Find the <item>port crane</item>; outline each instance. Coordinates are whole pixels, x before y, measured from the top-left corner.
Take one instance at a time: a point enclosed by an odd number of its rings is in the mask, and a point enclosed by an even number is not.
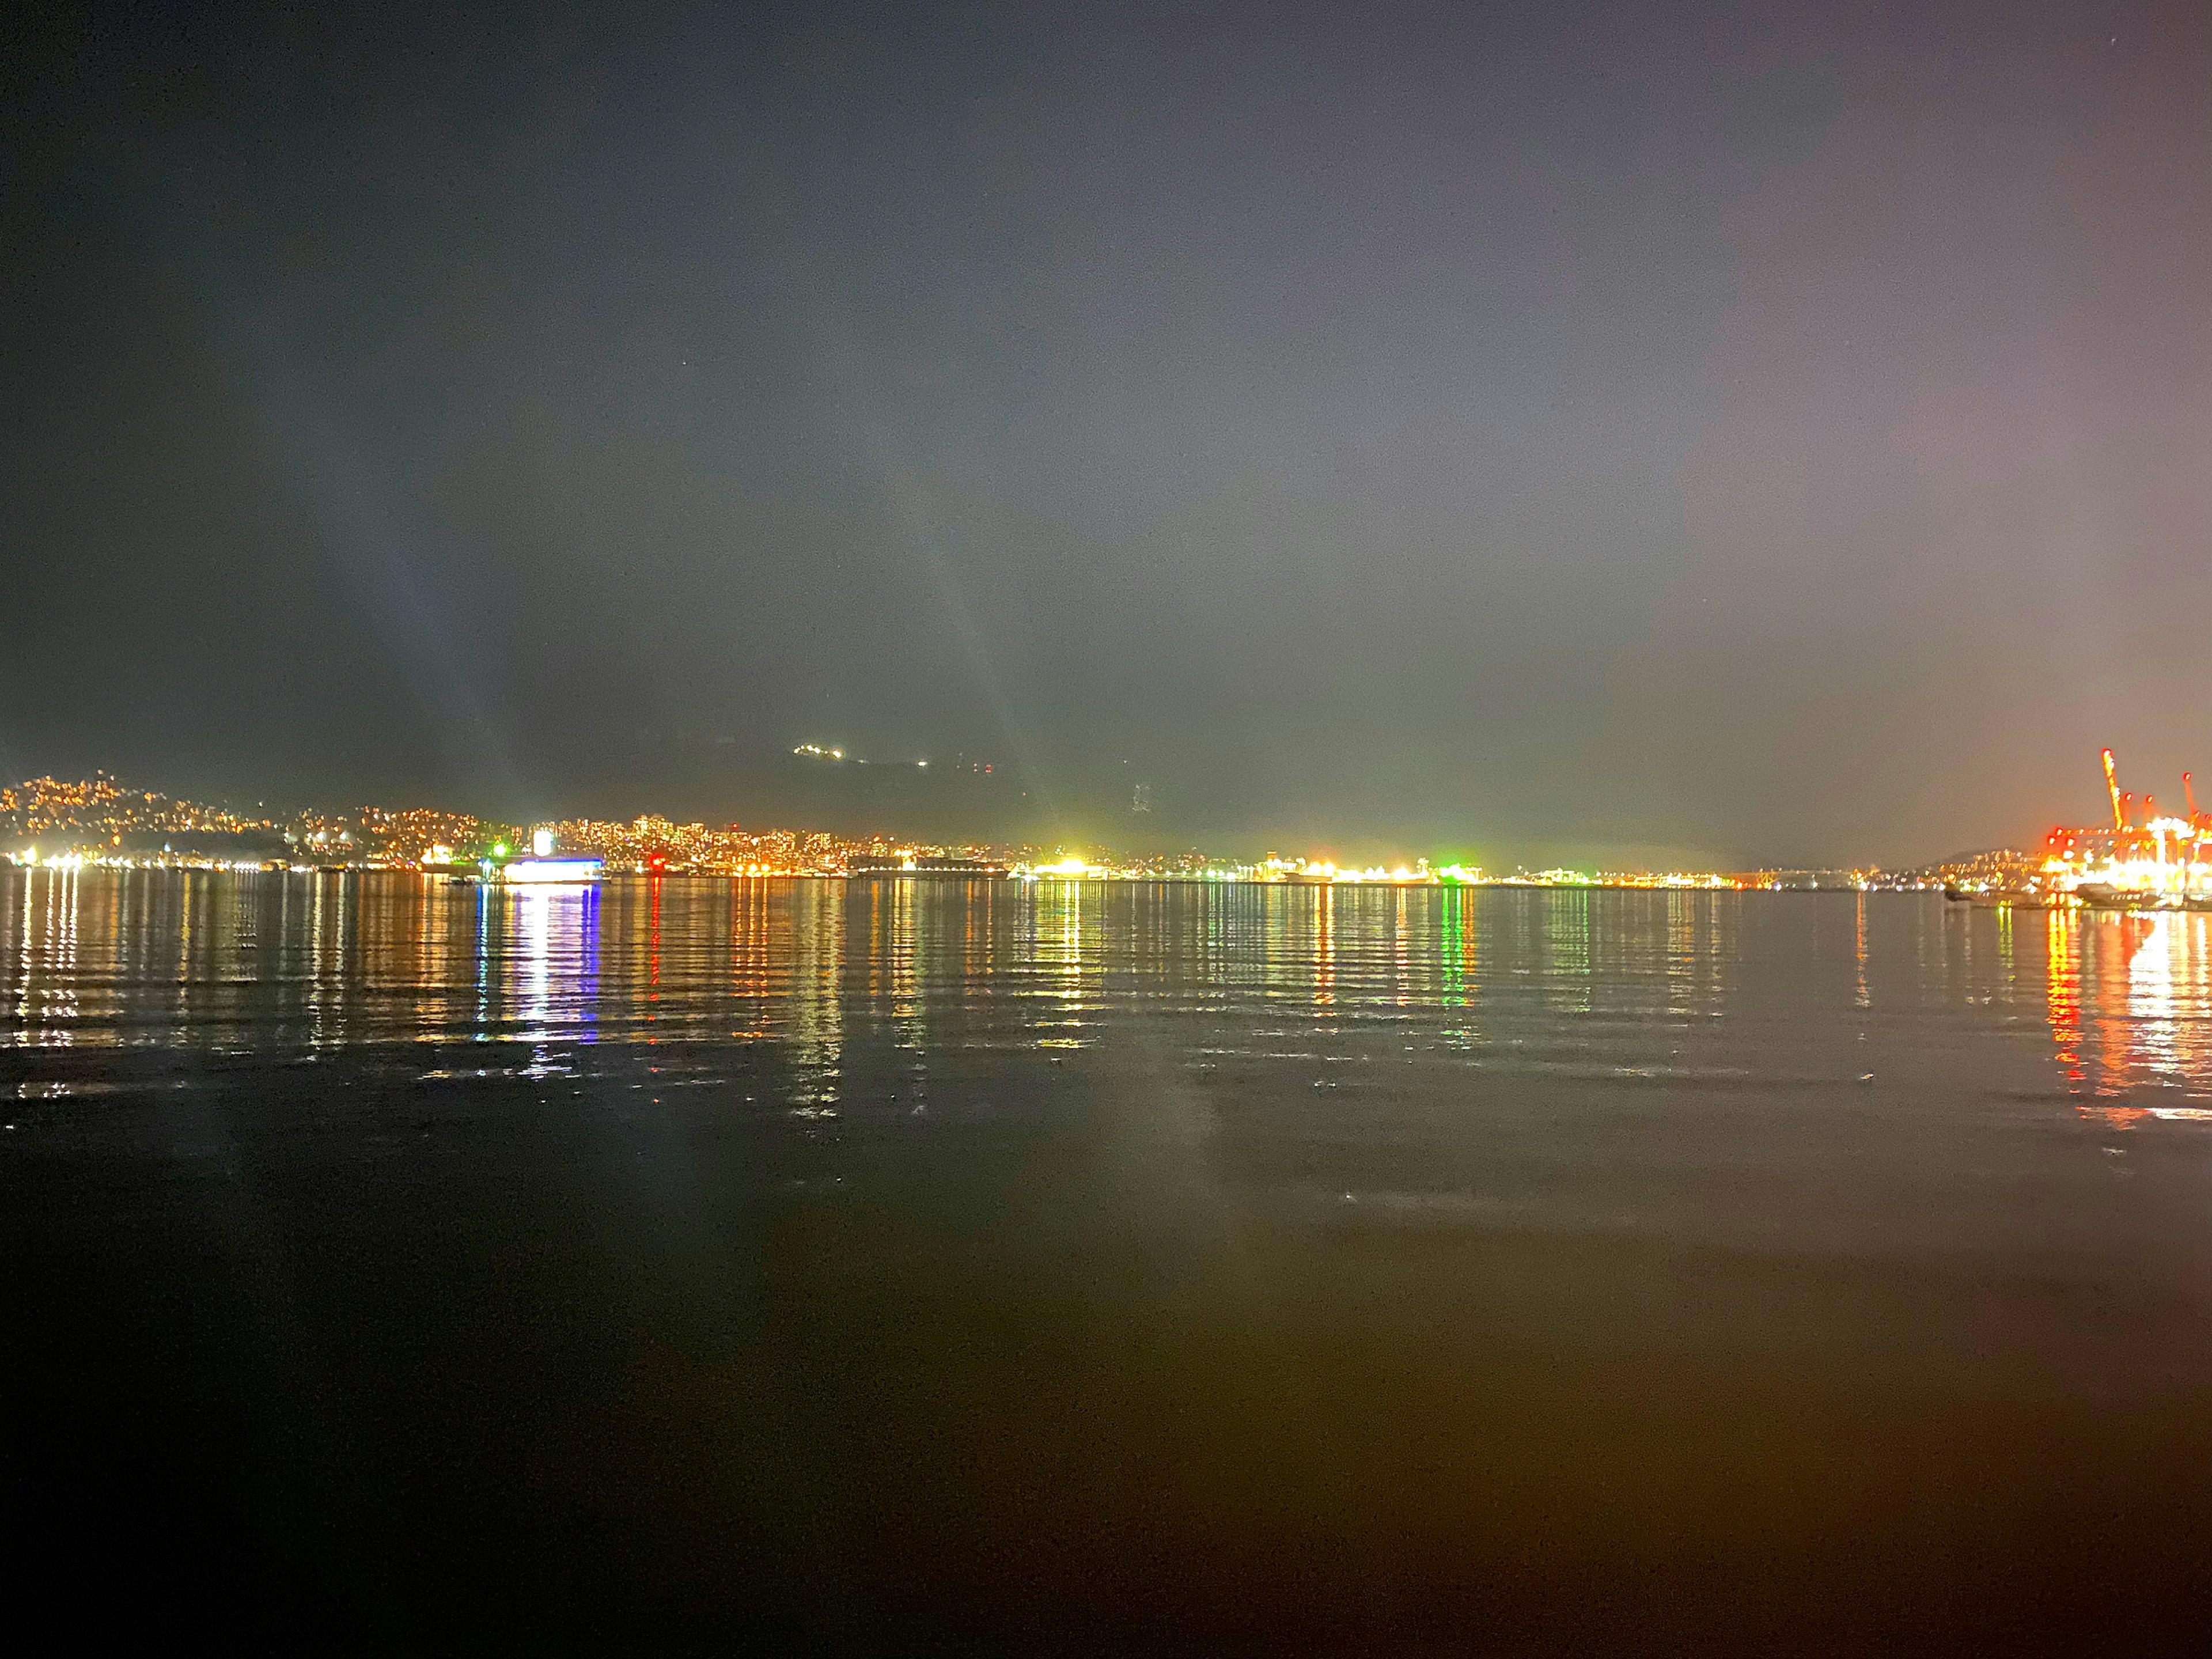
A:
[[[2212,815],[2201,812],[2195,799],[2193,772],[2182,774],[2186,817],[2159,817],[2154,795],[2144,794],[2142,824],[2134,823],[2134,794],[2120,788],[2114,754],[2107,748],[2100,753],[2112,817],[2110,831],[2057,828],[2046,837],[2044,876],[2050,890],[2094,908],[2182,908],[2212,910]]]

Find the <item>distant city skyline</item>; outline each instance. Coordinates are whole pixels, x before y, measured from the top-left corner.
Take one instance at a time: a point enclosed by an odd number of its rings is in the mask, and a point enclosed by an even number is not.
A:
[[[465,868],[528,857],[533,838],[550,839],[560,852],[601,857],[610,873],[838,875],[858,865],[896,864],[900,859],[981,860],[1024,872],[1071,876],[1401,883],[1536,880],[1545,884],[1693,884],[1790,876],[1923,885],[2001,869],[2035,854],[1994,848],[1946,866],[1935,860],[1899,869],[1877,866],[1540,866],[1403,846],[1377,858],[1288,842],[1263,847],[1143,848],[1097,838],[1036,842],[928,838],[886,824],[854,834],[802,826],[681,820],[653,810],[620,817],[499,818],[433,806],[246,807],[195,802],[141,788],[102,770],[84,780],[40,778],[0,787],[0,855],[17,864],[281,867]]]

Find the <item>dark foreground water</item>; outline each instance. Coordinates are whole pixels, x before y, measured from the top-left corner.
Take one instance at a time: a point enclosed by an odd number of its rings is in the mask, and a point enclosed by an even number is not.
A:
[[[677,881],[519,896],[374,877],[0,876],[0,1269],[11,1619],[59,1612],[78,1646],[119,1628],[234,1646],[1177,1652],[2182,1650],[2212,1629],[2212,920],[2019,915],[1912,898]]]

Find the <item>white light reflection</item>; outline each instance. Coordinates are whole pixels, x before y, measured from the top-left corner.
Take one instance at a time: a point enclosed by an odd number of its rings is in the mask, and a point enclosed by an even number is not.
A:
[[[595,886],[526,886],[513,892],[514,954],[508,981],[523,1040],[539,1043],[556,1036],[591,1040],[588,1028],[595,1019],[599,890]]]
[[[2150,1073],[2172,1074],[2176,1069],[2180,1047],[2176,1035],[2175,977],[2172,954],[2177,939],[2169,931],[2168,917],[2157,915],[2128,960],[2127,1008],[2135,1038],[2135,1060]]]
[[[842,1053],[843,919],[840,897],[830,882],[809,881],[797,884],[793,895],[793,962],[787,986],[790,1003],[787,1022],[794,1079],[793,1114],[802,1118],[825,1119],[838,1116]]]

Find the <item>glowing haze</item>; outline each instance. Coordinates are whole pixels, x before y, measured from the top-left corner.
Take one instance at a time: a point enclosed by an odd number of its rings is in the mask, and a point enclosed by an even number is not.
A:
[[[774,817],[883,810],[1012,834],[1044,823],[1133,841],[1369,839],[1539,860],[1909,861],[2095,817],[2100,745],[2161,797],[2211,767],[2212,152],[2203,129],[2212,27],[2202,5],[1598,6],[1510,7],[528,9],[307,21],[288,12],[55,15],[20,53],[9,104],[1,776],[111,766],[163,789],[301,799],[432,799],[522,819],[602,811]],[[854,798],[804,744],[937,765],[927,789]],[[993,788],[962,796],[958,757],[993,762]]]

